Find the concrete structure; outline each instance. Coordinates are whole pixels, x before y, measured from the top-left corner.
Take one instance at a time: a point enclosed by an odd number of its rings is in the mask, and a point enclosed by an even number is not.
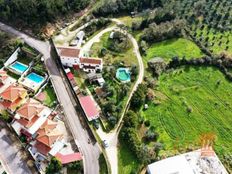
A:
[[[103,66],[102,59],[94,58],[80,58],[80,66],[79,64],[80,69],[83,69],[83,71],[91,73],[92,72],[96,73],[97,72],[101,72],[103,68]]]
[[[64,66],[71,67],[79,65],[79,59],[80,53],[80,49],[69,47],[57,47],[57,51],[60,57],[61,61],[61,62]]]
[[[15,83],[16,81],[16,80],[7,75],[6,71],[2,70],[0,70],[0,93],[1,93],[7,88],[11,85]]]
[[[172,157],[156,162],[153,163],[147,166],[147,173],[150,174],[228,174],[226,170],[214,152],[212,156],[202,156],[202,151],[200,150],[190,152]]]
[[[103,68],[103,64],[102,59],[96,58],[86,58],[82,56],[81,55],[81,50],[76,48],[68,47],[57,47],[57,51],[60,57],[62,65],[68,67],[73,67],[77,69],[81,69],[86,72],[97,72],[97,71],[101,72]]]

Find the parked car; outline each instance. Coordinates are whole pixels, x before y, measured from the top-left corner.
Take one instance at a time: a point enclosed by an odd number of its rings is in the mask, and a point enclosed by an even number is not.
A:
[[[102,143],[103,147],[105,148],[109,147],[109,145],[107,141],[105,140],[103,140]]]
[[[93,125],[95,129],[99,129],[100,125],[99,120],[94,120],[93,123]]]

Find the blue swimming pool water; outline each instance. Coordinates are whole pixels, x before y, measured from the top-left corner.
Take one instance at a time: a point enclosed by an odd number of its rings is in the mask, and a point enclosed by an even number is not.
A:
[[[41,76],[36,74],[37,73],[31,73],[25,78],[31,79],[29,80],[33,81],[37,83],[41,83],[44,79],[45,78]]]
[[[128,68],[119,68],[117,71],[116,76],[120,81],[125,82],[129,82],[131,80],[130,73]]]
[[[28,66],[25,65],[18,62],[15,62],[15,63],[11,65],[11,69],[12,68],[17,71],[21,73],[25,72],[27,70]]]

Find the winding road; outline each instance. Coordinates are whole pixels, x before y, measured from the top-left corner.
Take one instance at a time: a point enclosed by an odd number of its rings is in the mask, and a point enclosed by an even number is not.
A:
[[[136,55],[139,66],[139,74],[137,80],[132,89],[127,101],[126,106],[120,118],[116,127],[109,133],[104,132],[101,127],[97,130],[98,136],[102,139],[100,140],[105,140],[109,143],[109,147],[105,149],[106,155],[107,155],[107,159],[110,165],[111,169],[111,174],[118,174],[118,147],[117,149],[118,141],[118,135],[120,131],[122,121],[125,114],[128,108],[131,99],[139,84],[141,84],[143,80],[144,76],[144,67],[141,54],[140,53],[138,44],[136,40],[131,34],[127,33],[127,35],[132,43],[134,48],[133,50],[135,55]],[[121,29],[116,26],[112,26],[103,30],[96,35],[83,46],[82,50],[85,52],[89,52],[93,44],[100,41],[100,39],[105,33],[113,31],[121,31]],[[120,20],[116,19],[111,20],[117,24],[123,24]]]
[[[87,131],[82,126],[76,112],[74,104],[72,102],[72,96],[69,95],[69,91],[65,86],[65,82],[62,77],[60,72],[55,62],[52,58],[52,51],[49,42],[41,41],[27,35],[26,34],[0,22],[0,29],[10,34],[15,35],[25,41],[29,45],[37,50],[43,54],[46,66],[50,76],[59,101],[63,107],[67,122],[68,125],[71,131],[75,141],[80,150],[83,155],[84,161],[84,174],[95,174],[99,173],[99,165],[98,161],[100,150],[98,144],[88,144],[88,140],[90,137]]]

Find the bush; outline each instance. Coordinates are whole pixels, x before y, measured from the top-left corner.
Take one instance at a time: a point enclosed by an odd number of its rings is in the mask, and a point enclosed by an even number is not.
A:
[[[12,121],[11,120],[11,118],[8,112],[7,111],[3,111],[0,115],[0,117],[3,121],[8,122]]]
[[[46,168],[46,174],[52,174],[60,172],[62,168],[62,164],[61,163],[57,158],[53,157],[52,157],[50,162],[48,166]]]
[[[148,120],[147,119],[144,123],[145,126],[148,127],[150,126],[150,121]]]
[[[144,104],[147,91],[147,89],[146,85],[142,84],[140,84],[137,89],[134,93],[131,100],[131,108],[134,110],[139,110],[143,104]]]
[[[130,110],[126,113],[126,114],[124,118],[124,126],[131,128],[134,127],[132,128],[137,128],[138,124],[138,117],[136,113]]]

